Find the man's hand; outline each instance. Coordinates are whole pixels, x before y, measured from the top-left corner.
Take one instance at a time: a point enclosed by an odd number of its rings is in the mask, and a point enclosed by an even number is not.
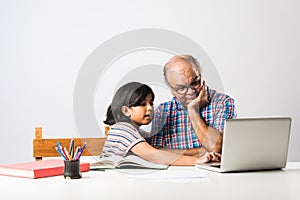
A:
[[[201,86],[199,95],[192,101],[188,104],[188,108],[194,108],[199,109],[207,105],[208,101],[207,87],[206,86],[205,81],[203,81],[202,86]]]

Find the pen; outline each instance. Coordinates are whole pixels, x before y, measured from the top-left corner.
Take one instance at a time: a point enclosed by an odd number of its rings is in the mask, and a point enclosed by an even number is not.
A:
[[[82,154],[87,144],[85,141],[84,144],[82,148],[81,149],[81,154]]]
[[[70,142],[69,151],[71,159],[73,158],[74,154],[74,137],[73,137]]]
[[[58,141],[57,144],[58,148],[60,151],[64,156],[65,160],[68,160],[68,157],[66,153],[62,147],[60,141]]]
[[[64,160],[68,160],[67,159],[63,153],[61,152],[60,148],[59,148],[55,146],[55,148],[58,152],[64,159]]]
[[[80,157],[82,152],[80,150],[76,156],[75,160],[79,160]]]
[[[81,148],[79,145],[76,149],[76,152],[74,154],[72,159],[75,160],[76,160],[76,158]]]
[[[79,159],[81,156],[87,144],[86,141],[83,146],[79,152],[76,158],[76,160],[80,160]]]
[[[64,147],[63,149],[61,146],[61,150],[64,155],[65,155],[67,161],[68,159],[69,161],[69,156],[66,152]]]
[[[66,147],[63,148],[63,149],[69,161],[70,159],[71,161],[70,155]]]
[[[62,147],[60,141],[58,141],[57,144],[58,148],[62,149]]]

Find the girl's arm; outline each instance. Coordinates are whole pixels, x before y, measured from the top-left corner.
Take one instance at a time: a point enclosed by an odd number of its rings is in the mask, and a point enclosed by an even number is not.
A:
[[[181,166],[185,165],[185,166],[189,165],[191,166],[195,165],[196,162],[201,162],[218,161],[220,157],[221,156],[213,153],[211,154],[206,154],[200,158],[198,158],[194,156],[188,156],[182,155],[175,153],[159,149],[157,149],[153,147],[146,142],[141,142],[132,147],[131,150],[132,152],[137,155],[144,159],[154,163],[161,163],[171,165],[176,165]]]

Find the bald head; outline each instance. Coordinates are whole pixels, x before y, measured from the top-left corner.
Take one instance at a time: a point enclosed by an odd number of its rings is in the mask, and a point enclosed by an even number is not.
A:
[[[199,64],[196,59],[189,55],[177,55],[172,58],[168,61],[164,67],[164,72],[165,80],[170,89],[171,93],[181,102],[183,106],[187,105],[198,96],[201,88],[201,75],[200,68]]]
[[[188,77],[199,76],[201,75],[200,66],[198,62],[195,58],[190,55],[177,55],[173,57],[165,64],[164,69],[164,75],[166,83],[170,84],[169,83],[169,78],[167,77],[173,76],[171,77],[177,76],[181,77],[185,79],[188,79]]]

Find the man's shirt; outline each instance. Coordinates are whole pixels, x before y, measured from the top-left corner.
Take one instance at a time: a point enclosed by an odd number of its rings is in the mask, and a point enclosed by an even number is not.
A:
[[[186,108],[184,108],[177,98],[173,97],[171,101],[160,104],[155,110],[151,128],[151,137],[146,139],[149,144],[153,146],[163,147],[167,148],[184,149],[194,148],[201,147],[201,141],[199,141],[189,119],[188,112]],[[199,109],[199,113],[200,115],[207,125],[214,128],[220,132],[223,132],[224,129],[225,119],[229,119],[236,118],[236,114],[237,115],[234,103],[234,99],[229,96],[215,91],[207,87],[208,95],[208,103],[206,106]]]

